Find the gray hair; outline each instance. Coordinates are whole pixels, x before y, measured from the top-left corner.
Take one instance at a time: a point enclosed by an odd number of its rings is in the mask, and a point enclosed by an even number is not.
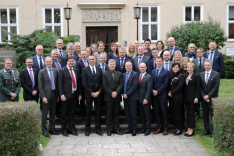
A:
[[[205,62],[209,62],[211,65],[212,67],[212,61],[210,59],[206,59],[204,62],[205,65]]]
[[[69,42],[66,46],[66,49],[70,48],[70,47],[74,49],[74,44],[70,42],[70,44]]]
[[[36,51],[38,46],[42,46],[43,49],[43,46],[39,44],[40,45],[37,45],[35,49],[36,49]]]
[[[57,45],[57,41],[62,41],[63,44],[63,40],[61,39],[57,39],[56,42]]]
[[[30,57],[28,58],[26,58],[25,62],[27,62],[27,60],[31,59],[32,61],[34,60]]]
[[[112,59],[111,58],[108,62],[109,65],[110,62],[114,62],[116,65],[116,60]]]
[[[120,47],[122,48],[119,48],[119,50],[124,50],[126,53],[126,49],[124,47]]]
[[[101,53],[100,56],[103,55],[105,55],[107,58],[107,54],[105,53]]]
[[[51,56],[53,52],[57,52],[59,54],[58,50],[57,49],[53,49],[50,54]]]
[[[143,48],[145,51],[145,46],[143,45],[139,45],[138,48],[140,47],[144,47]]]
[[[191,43],[188,45],[188,50],[190,47],[190,45],[192,45],[196,48],[195,44]]]

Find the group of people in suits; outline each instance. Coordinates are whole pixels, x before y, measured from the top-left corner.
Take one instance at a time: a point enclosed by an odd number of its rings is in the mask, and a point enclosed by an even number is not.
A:
[[[209,46],[210,50],[204,53],[203,49],[199,48],[195,52],[195,45],[191,43],[188,47],[189,51],[184,55],[183,50],[175,45],[175,40],[171,36],[168,40],[169,49],[163,50],[164,45],[162,41],[157,41],[156,48],[150,49],[151,40],[147,39],[143,45],[139,45],[137,41],[129,44],[129,50],[112,43],[113,54],[108,57],[106,52],[104,52],[104,43],[100,40],[96,46],[98,51],[87,54],[87,50],[80,50],[79,54],[75,53],[76,46],[72,43],[68,43],[66,47],[66,51],[62,50],[63,42],[60,38],[56,42],[57,49],[52,49],[50,57],[43,57],[43,46],[39,44],[36,48],[36,55],[31,58],[26,59],[26,68],[19,73],[12,68],[12,61],[8,57],[5,61],[5,68],[0,71],[0,101],[17,101],[17,99],[21,85],[24,90],[23,98],[26,101],[32,100],[37,102],[40,99],[42,114],[42,129],[44,137],[49,137],[46,126],[48,111],[49,113],[49,133],[57,135],[54,123],[56,114],[61,116],[61,124],[63,136],[76,135],[74,120],[77,106],[80,105],[81,118],[85,118],[85,136],[90,136],[90,130],[93,102],[95,111],[95,130],[98,135],[104,135],[101,131],[101,109],[104,105],[106,109],[106,119],[107,135],[111,136],[113,132],[119,135],[130,133],[136,137],[138,124],[137,121],[137,114],[139,111],[142,127],[138,134],[143,133],[148,136],[151,132],[151,107],[153,107],[157,125],[157,129],[154,134],[162,133],[167,136],[169,133],[181,136],[185,121],[185,109],[186,111],[188,131],[184,134],[189,137],[194,135],[195,122],[199,117],[200,113],[195,116],[196,109],[200,112],[200,102],[202,106],[205,131],[204,135],[211,135],[213,138],[213,128],[209,120],[209,113],[211,118],[213,117],[212,98],[218,97],[218,92],[220,81],[220,77],[224,71],[224,66],[222,54],[216,50],[216,45],[215,41],[210,41]],[[120,133],[119,118],[120,101],[124,103],[124,109],[128,124],[128,129]],[[173,124],[177,129],[169,132],[169,123]],[[161,51],[157,48],[157,44],[161,46]],[[12,87],[7,84],[13,83]]]

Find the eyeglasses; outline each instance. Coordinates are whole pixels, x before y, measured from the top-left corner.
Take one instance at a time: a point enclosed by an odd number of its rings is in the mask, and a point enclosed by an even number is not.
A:
[[[194,49],[196,47],[191,47],[189,48]]]

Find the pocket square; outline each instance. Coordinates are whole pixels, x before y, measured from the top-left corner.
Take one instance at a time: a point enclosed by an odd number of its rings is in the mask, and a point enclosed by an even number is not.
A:
[[[178,79],[176,76],[174,79]]]

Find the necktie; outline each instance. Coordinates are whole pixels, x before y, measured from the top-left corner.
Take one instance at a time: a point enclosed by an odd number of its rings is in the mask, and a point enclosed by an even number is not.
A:
[[[171,48],[171,53],[170,51],[171,55],[172,57],[173,52],[173,48]]]
[[[127,72],[125,73],[127,74],[126,77],[124,88],[124,94],[126,94],[126,86],[128,81],[129,73]]]
[[[206,82],[206,86],[208,83],[208,77],[209,73],[207,71],[206,75],[207,73]]]
[[[154,61],[154,70],[156,66],[155,63],[155,59]]]
[[[114,80],[115,74],[114,72],[110,72],[112,73],[113,80]]]
[[[94,67],[92,67],[92,72],[94,76],[96,75],[95,72]]]
[[[212,51],[210,55],[210,59],[213,63],[213,52]]]
[[[166,67],[167,71],[169,71],[168,64],[169,63],[166,63]]]
[[[102,63],[102,71],[104,74],[105,70],[105,65],[106,64]]]
[[[156,75],[158,78],[159,70],[160,69],[157,69],[156,71]]]
[[[85,68],[86,67],[88,66],[86,60],[84,60],[85,64]]]
[[[76,85],[75,80],[72,69],[71,67],[70,70],[72,78],[73,88],[76,89]]]
[[[59,60],[55,60],[57,65],[58,71],[60,68],[58,61]]]
[[[50,73],[51,86],[51,90],[55,90],[54,77],[53,76],[52,69],[49,69]]]
[[[44,68],[43,67],[42,58],[41,57],[39,58],[40,62],[39,60],[40,65],[38,66],[40,66],[40,70]]]
[[[62,51],[58,51],[60,52],[60,56],[63,57]]]
[[[30,71],[30,76],[32,84],[32,89],[34,89],[34,82],[32,72],[32,70],[28,70]]]
[[[121,71],[123,68],[123,57],[121,60]]]
[[[200,58],[199,62],[200,60],[199,69],[201,69],[201,59]]]
[[[142,79],[143,74],[141,74],[139,82],[139,86],[140,86]]]
[[[143,57],[137,57],[139,58],[138,67],[138,69],[141,62],[141,58]]]

